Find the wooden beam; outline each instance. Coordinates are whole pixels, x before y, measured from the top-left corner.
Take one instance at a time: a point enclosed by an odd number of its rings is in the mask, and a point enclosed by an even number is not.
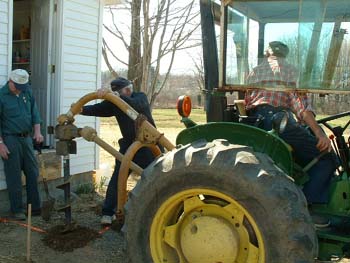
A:
[[[319,42],[323,23],[325,17],[326,9],[327,4],[326,6],[325,0],[320,3],[320,10],[322,10],[322,14],[317,20],[314,24],[311,40],[309,46],[305,64],[305,70],[302,77],[301,84],[306,86],[310,84],[309,82],[311,78],[312,72],[314,69],[315,61]]]
[[[257,89],[271,91],[293,92],[303,93],[318,94],[335,94],[346,95],[350,95],[350,90],[341,90],[321,89],[318,87],[313,87],[315,88],[310,87],[306,88],[300,87],[302,88],[287,88],[282,85],[280,85],[277,87],[266,87],[268,86],[260,87],[254,87],[250,85],[225,85],[225,86],[218,88],[214,89],[214,91],[223,92],[232,92],[234,91],[245,92],[249,90]]]
[[[332,83],[333,78],[336,66],[340,52],[342,44],[346,30],[340,28],[342,20],[338,18],[338,20],[334,25],[333,33],[329,50],[324,71],[322,85],[325,89],[329,89]]]

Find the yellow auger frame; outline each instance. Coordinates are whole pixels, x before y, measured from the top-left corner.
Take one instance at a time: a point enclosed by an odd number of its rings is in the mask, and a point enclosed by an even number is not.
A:
[[[161,152],[157,144],[163,145],[162,146],[169,151],[176,147],[161,133],[152,125],[148,122],[144,116],[140,114],[124,101],[121,98],[110,92],[99,98],[96,91],[84,96],[71,106],[70,110],[65,114],[60,115],[57,120],[61,129],[71,130],[74,126],[77,130],[77,136],[71,136],[68,138],[55,136],[60,140],[71,140],[79,136],[83,137],[86,141],[94,142],[105,150],[121,162],[121,165],[118,178],[118,189],[117,193],[118,197],[117,210],[117,217],[122,221],[124,218],[124,208],[127,198],[127,180],[129,176],[129,170],[133,171],[137,174],[141,175],[143,169],[132,161],[132,160],[139,149],[143,147],[149,147],[154,155],[157,156],[161,154]],[[108,100],[120,109],[132,119],[136,122],[136,138],[132,145],[128,149],[124,156],[110,145],[99,137],[96,130],[91,127],[78,128],[72,124],[75,122],[74,116],[80,113],[83,106],[87,103],[97,99],[101,99]],[[60,134],[66,134],[64,131]],[[71,131],[67,132],[71,135]]]

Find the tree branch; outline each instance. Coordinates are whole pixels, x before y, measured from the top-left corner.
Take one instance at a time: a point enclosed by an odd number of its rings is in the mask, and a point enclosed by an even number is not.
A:
[[[115,79],[116,78],[118,77],[118,74],[111,65],[108,58],[105,46],[103,44],[102,49],[102,54],[105,62],[109,70]],[[103,42],[105,42],[104,40],[103,38]]]
[[[128,66],[128,64],[117,57],[114,53],[110,48],[104,39],[103,37],[103,44],[104,48],[106,48],[111,54],[115,59],[126,66]]]

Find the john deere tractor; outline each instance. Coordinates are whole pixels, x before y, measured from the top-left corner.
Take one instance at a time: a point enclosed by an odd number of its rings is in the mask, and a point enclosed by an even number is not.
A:
[[[346,34],[350,26],[350,4],[348,0],[200,0],[201,21],[202,25],[207,123],[199,125],[189,118],[191,105],[189,97],[182,97],[178,102],[178,110],[186,127],[177,137],[176,147],[135,111],[118,97],[109,92],[104,98],[111,101],[136,122],[137,139],[124,156],[107,145],[98,137],[95,131],[87,128],[79,129],[73,125],[74,115],[79,113],[81,106],[98,96],[94,93],[86,96],[73,106],[67,114],[60,116],[56,132],[62,155],[70,153],[73,138],[81,136],[102,146],[122,162],[118,183],[118,216],[126,236],[128,259],[134,263],[285,263],[306,263],[318,260],[339,260],[350,255],[350,215],[349,120],[350,112],[341,113],[318,120],[332,139],[337,168],[330,184],[329,203],[313,206],[313,211],[330,218],[331,224],[328,228],[315,229],[302,188],[309,179],[306,172],[318,161],[318,157],[303,167],[295,164],[292,148],[278,137],[278,133],[286,124],[286,118],[277,118],[273,131],[266,131],[258,127],[245,116],[241,101],[246,91],[252,87],[245,82],[250,71],[264,59],[264,51],[270,41],[281,41],[287,44],[290,50],[288,61],[298,69],[299,78],[296,86],[288,92],[306,93],[310,96],[329,96],[350,94],[350,41]],[[138,149],[144,146],[150,147],[157,156],[156,160],[143,170],[131,161]],[[126,199],[126,185],[129,169],[141,175],[141,179]],[[263,89],[284,91],[287,87],[282,84],[275,86],[264,85]],[[168,151],[161,155],[157,144],[163,145]],[[336,120],[345,119],[340,127]]]
[[[239,101],[250,86],[245,83],[250,71],[264,59],[264,53],[270,41],[280,41],[287,44],[290,50],[287,60],[298,69],[299,76],[296,91],[313,97],[337,94],[350,94],[349,72],[350,68],[350,41],[346,34],[350,26],[350,1],[343,0],[200,0],[204,62],[207,124],[199,125],[188,118],[190,104],[187,97],[179,99],[178,108],[186,127],[177,137],[176,148],[160,157],[143,172],[142,178],[130,195],[126,210],[126,233],[128,253],[132,262],[167,262],[212,263],[221,262],[254,263],[314,262],[316,258],[320,260],[340,259],[350,254],[350,199],[349,138],[345,138],[344,131],[349,135],[350,111],[318,120],[331,136],[339,165],[331,183],[329,204],[313,206],[313,211],[331,218],[331,226],[319,230],[314,227],[302,189],[303,185],[309,180],[306,172],[316,162],[317,158],[303,168],[294,162],[292,149],[273,132],[268,132],[249,124]],[[284,85],[272,86],[264,85],[265,90],[286,90]],[[345,126],[337,126],[335,120],[340,118],[345,119]],[[230,102],[231,94],[235,94],[236,101]]]

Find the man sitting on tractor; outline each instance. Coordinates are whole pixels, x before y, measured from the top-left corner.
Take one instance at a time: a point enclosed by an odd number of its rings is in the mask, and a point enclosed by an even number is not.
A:
[[[308,204],[320,204],[328,202],[328,196],[330,181],[336,169],[330,140],[315,120],[315,115],[311,106],[309,97],[304,93],[295,92],[298,74],[296,68],[285,61],[289,51],[288,46],[279,41],[272,41],[265,52],[266,57],[263,62],[252,70],[247,79],[248,83],[252,86],[246,93],[245,102],[248,115],[256,117],[263,117],[263,128],[266,130],[272,130],[272,117],[275,113],[285,110],[288,114],[288,123],[286,128],[279,136],[291,146],[297,163],[303,167],[316,157],[320,156],[321,152],[328,151],[322,157],[308,172],[310,178],[303,188]],[[329,219],[319,216],[313,216],[315,225],[319,227],[325,227],[329,225]],[[311,129],[312,133],[302,125],[305,124]],[[291,91],[287,90],[292,87]],[[296,116],[297,120],[293,117]]]

